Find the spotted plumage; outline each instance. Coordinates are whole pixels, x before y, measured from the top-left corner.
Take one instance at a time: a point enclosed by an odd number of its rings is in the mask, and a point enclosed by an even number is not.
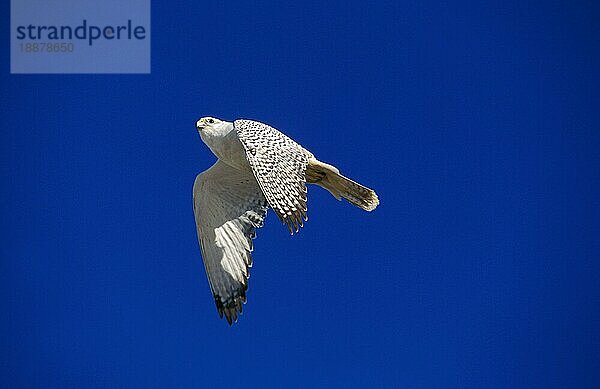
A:
[[[255,230],[263,225],[268,206],[272,208],[291,233],[297,232],[307,219],[307,183],[316,184],[326,189],[338,199],[344,198],[353,204],[368,211],[372,210],[380,203],[375,192],[341,175],[337,168],[317,160],[310,152],[276,129],[268,125],[253,120],[237,120],[232,123],[209,117],[198,120],[197,127],[203,141],[219,159],[211,168],[196,177],[193,190],[194,211],[203,260],[211,289],[220,317],[224,316],[230,324],[236,321],[246,300],[246,293],[248,286],[249,269],[252,264],[252,240],[255,236]]]
[[[279,131],[270,126],[259,122],[248,120],[235,120],[234,128],[246,152],[246,156],[261,189],[270,206],[275,212],[282,222],[286,224],[290,233],[297,232],[307,218],[307,196],[305,171],[312,154],[297,143]]]

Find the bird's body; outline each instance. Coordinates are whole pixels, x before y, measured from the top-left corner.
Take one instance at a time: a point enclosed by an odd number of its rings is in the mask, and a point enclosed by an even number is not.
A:
[[[199,120],[197,126],[202,140],[219,159],[211,168],[197,176],[193,187],[194,210],[202,255],[212,292],[220,315],[224,314],[230,324],[236,320],[246,300],[247,281],[251,264],[252,240],[255,236],[255,229],[262,226],[269,207],[273,208],[282,222],[287,225],[291,233],[297,232],[306,220],[306,183],[312,183],[323,187],[338,199],[344,198],[353,204],[368,211],[372,210],[380,203],[375,192],[341,175],[337,168],[319,161],[307,150],[274,128],[259,122],[248,120],[237,120],[233,123],[207,117]]]
[[[251,172],[250,166],[246,157],[245,151],[231,122],[221,122],[221,125],[215,126],[209,130],[200,133],[201,139],[220,160],[237,169]]]

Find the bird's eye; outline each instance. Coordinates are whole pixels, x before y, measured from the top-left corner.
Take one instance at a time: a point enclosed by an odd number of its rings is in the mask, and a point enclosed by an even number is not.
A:
[[[208,122],[212,124],[214,123],[214,120],[213,119],[209,119]]]

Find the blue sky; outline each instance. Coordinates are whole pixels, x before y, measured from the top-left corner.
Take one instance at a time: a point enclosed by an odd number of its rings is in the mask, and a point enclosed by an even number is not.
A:
[[[148,75],[9,75],[8,39],[1,40],[0,96],[4,138],[0,144],[1,210],[0,371],[3,382],[12,387],[334,387],[478,388],[483,387],[596,387],[599,383],[599,221],[598,10],[589,2],[423,2],[367,4],[352,2],[250,4],[190,1],[152,4],[152,73]],[[255,243],[254,264],[244,314],[233,328],[218,318],[200,258],[191,203],[193,178],[216,159],[201,142],[194,126],[196,119],[207,114],[225,119],[254,118],[274,125],[349,176],[377,190],[382,206],[370,214],[335,200],[321,188],[309,188],[309,223],[292,238],[271,212]],[[1,12],[0,32],[9,33],[8,12]]]

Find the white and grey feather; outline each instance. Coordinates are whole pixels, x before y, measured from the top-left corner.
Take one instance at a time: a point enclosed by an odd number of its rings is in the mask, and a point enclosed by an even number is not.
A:
[[[271,208],[273,208],[280,220],[286,224],[291,233],[297,232],[307,218],[307,195],[305,171],[312,154],[290,138],[273,127],[256,121],[246,120],[236,120],[233,125],[246,152],[246,156],[258,183]]]
[[[297,232],[307,219],[307,183],[319,185],[326,189],[339,199],[343,198],[360,208],[370,212],[378,206],[379,200],[374,191],[341,175],[337,168],[317,160],[312,154],[290,138],[271,126],[253,120],[237,120],[232,123],[209,117],[198,120],[197,125],[201,138],[219,159],[212,167],[197,176],[193,188],[193,204],[198,238],[209,283],[220,316],[225,316],[230,325],[236,321],[246,300],[249,272],[252,262],[252,243],[256,229],[262,227],[269,206],[292,233]]]

